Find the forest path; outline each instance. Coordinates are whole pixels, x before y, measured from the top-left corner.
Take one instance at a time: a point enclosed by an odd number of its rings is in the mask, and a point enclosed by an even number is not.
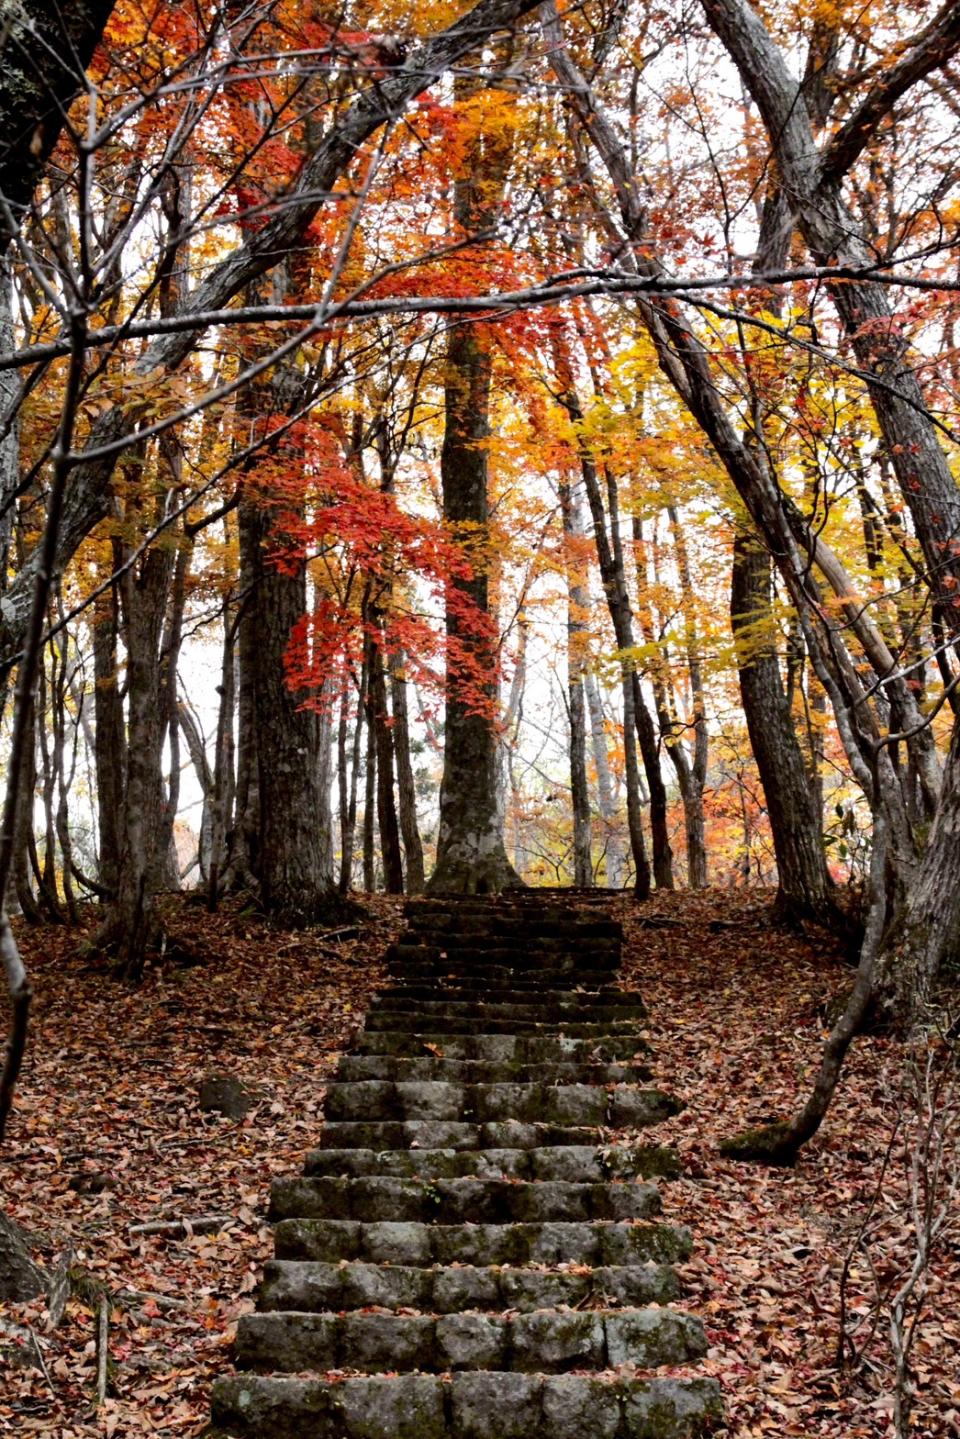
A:
[[[408,929],[388,953],[389,985],[374,1000],[362,1032],[327,1088],[324,1130],[301,1178],[276,1180],[271,1197],[277,1257],[266,1266],[257,1313],[241,1318],[234,1352],[240,1374],[218,1380],[213,1392],[213,1422],[222,1433],[272,1439],[308,1433],[314,1439],[512,1439],[546,1433],[557,1439],[685,1439],[708,1431],[720,1414],[719,1388],[711,1378],[653,1376],[650,1371],[691,1367],[707,1348],[700,1322],[671,1305],[680,1290],[674,1266],[691,1252],[690,1231],[660,1219],[662,1199],[651,1179],[678,1173],[674,1151],[642,1142],[641,1131],[681,1108],[674,1096],[650,1087],[643,1001],[617,986],[622,936],[601,895],[540,890],[489,899],[417,900],[407,906]]]

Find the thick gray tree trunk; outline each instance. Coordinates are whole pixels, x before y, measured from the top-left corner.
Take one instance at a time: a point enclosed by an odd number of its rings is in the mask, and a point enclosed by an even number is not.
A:
[[[742,533],[735,538],[730,610],[737,655],[741,696],[751,744],[766,799],[778,870],[777,915],[791,921],[813,918],[829,924],[837,915],[825,858],[822,821],[797,738],[782,682],[772,631],[769,558],[758,540]]]
[[[498,794],[499,745],[496,727],[498,657],[489,598],[487,540],[489,520],[487,440],[489,436],[492,362],[488,336],[480,325],[456,322],[449,332],[445,368],[445,425],[440,464],[444,519],[463,546],[472,568],[472,577],[450,579],[446,612],[448,647],[444,757],[436,866],[427,888],[431,892],[493,893],[521,883],[506,853]],[[468,148],[454,192],[454,214],[463,235],[478,235],[496,223],[511,152],[510,136],[480,129]],[[465,101],[479,88],[476,79],[461,77],[456,83],[457,97]],[[466,659],[467,673],[458,673],[457,655]],[[464,689],[465,678],[475,692]]]
[[[292,629],[305,613],[307,604],[305,563],[292,572],[271,562],[271,553],[283,540],[267,507],[252,505],[245,521],[250,530],[253,585],[246,614],[251,652],[259,817],[256,862],[261,904],[269,916],[290,927],[319,921],[328,913],[335,890],[323,833],[323,821],[329,798],[323,794],[320,748],[322,727],[318,712],[300,707],[308,696],[290,687],[283,667]]]

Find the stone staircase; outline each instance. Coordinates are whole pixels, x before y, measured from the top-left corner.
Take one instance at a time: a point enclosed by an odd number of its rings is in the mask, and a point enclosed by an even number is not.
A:
[[[622,933],[597,897],[539,889],[493,899],[425,899],[407,904],[408,929],[389,953],[390,985],[375,1001],[353,1051],[343,1057],[327,1093],[320,1147],[308,1156],[304,1177],[276,1181],[272,1194],[276,1258],[266,1266],[257,1313],[241,1319],[236,1344],[238,1374],[216,1382],[213,1399],[214,1432],[258,1439],[682,1439],[708,1432],[721,1416],[718,1388],[712,1379],[637,1377],[637,1372],[691,1364],[706,1350],[701,1324],[671,1305],[680,1290],[672,1265],[691,1250],[689,1231],[660,1220],[661,1196],[649,1179],[678,1172],[673,1151],[639,1141],[610,1143],[607,1130],[638,1130],[677,1111],[673,1097],[649,1086],[641,1002],[616,987]]]

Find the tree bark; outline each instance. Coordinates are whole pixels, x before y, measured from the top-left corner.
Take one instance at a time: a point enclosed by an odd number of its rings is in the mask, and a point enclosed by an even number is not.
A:
[[[250,555],[253,574],[247,619],[254,672],[252,677],[259,811],[256,870],[262,908],[276,921],[289,927],[319,922],[329,911],[334,890],[332,874],[327,867],[321,819],[325,809],[321,780],[320,744],[321,724],[317,710],[301,707],[308,695],[289,686],[284,666],[291,631],[306,611],[306,564],[277,566],[270,555],[284,539],[267,505],[252,505],[246,521],[256,542]]]
[[[471,577],[449,579],[446,608],[447,654],[445,743],[436,865],[428,886],[430,892],[488,893],[522,883],[507,856],[498,801],[498,744],[496,710],[498,657],[488,593],[489,496],[487,447],[492,370],[489,334],[482,325],[463,322],[451,326],[447,347],[444,384],[445,426],[440,460],[444,519],[470,559]],[[454,191],[454,216],[463,235],[476,236],[495,223],[511,156],[510,130],[488,133],[481,127],[469,146]],[[467,100],[479,86],[471,76],[456,81],[457,98]]]
[[[821,814],[816,812],[812,790],[783,688],[773,634],[770,588],[770,561],[759,541],[741,531],[734,543],[730,614],[736,648],[741,697],[752,748],[764,791],[777,862],[778,884],[776,912],[779,917],[793,922],[811,918],[830,924],[836,917],[836,907],[825,859]]]
[[[376,774],[377,816],[385,889],[388,894],[403,894],[404,885],[399,826],[395,799],[393,742],[388,710],[382,645],[383,629],[377,618],[371,615],[368,622],[374,626],[377,634],[367,638],[368,660],[370,679],[368,699],[368,722],[376,747]]]
[[[899,914],[895,915],[878,957],[876,987],[879,1004],[898,1026],[906,1030],[922,1021],[946,962],[955,962],[960,954],[960,720],[955,719],[938,808],[930,829],[922,858]]]
[[[566,553],[565,564],[567,591],[567,703],[570,735],[569,742],[573,832],[574,882],[579,887],[590,887],[593,881],[591,816],[586,754],[586,711],[583,680],[585,671],[586,621],[588,598],[572,543],[579,538],[571,486],[568,480],[562,477],[558,486]]]
[[[11,211],[10,219],[0,216],[0,252],[6,249],[25,212],[62,129],[70,103],[84,86],[84,73],[114,7],[115,0],[72,0],[68,6],[45,0],[22,0],[5,10],[0,55],[0,191]]]
[[[407,695],[407,683],[403,668],[403,655],[398,653],[391,657],[389,668],[391,696],[394,726],[393,732],[398,784],[399,814],[406,866],[406,892],[412,895],[422,893],[425,883],[423,848],[417,819],[416,786],[411,757]]]
[[[115,586],[111,586],[95,601],[92,624],[94,671],[95,760],[99,846],[98,881],[108,892],[116,893],[120,864],[120,824],[125,786],[125,741],[122,705],[118,683],[117,637],[117,595]]]
[[[602,705],[595,677],[588,669],[584,671],[583,681],[590,724],[591,744],[597,776],[598,801],[605,832],[605,858],[607,885],[616,890],[622,887],[624,856],[618,825],[617,806],[609,763]]]

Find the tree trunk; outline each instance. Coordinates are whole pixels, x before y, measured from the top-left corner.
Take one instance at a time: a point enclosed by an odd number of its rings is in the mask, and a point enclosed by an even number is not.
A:
[[[585,670],[586,618],[588,611],[588,596],[571,541],[579,538],[574,502],[569,481],[561,477],[559,492],[565,547],[565,566],[567,589],[567,703],[570,734],[569,743],[573,830],[574,882],[579,888],[593,885],[591,816],[586,756],[586,713],[583,680]]]
[[[72,0],[66,7],[46,0],[21,0],[4,15],[3,64],[0,74],[0,191],[9,205],[16,223],[22,218],[62,129],[71,102],[83,87],[83,75],[114,7],[114,0]],[[0,251],[5,250],[13,236],[6,222],[0,219]]]
[[[370,721],[370,707],[367,703],[367,738],[364,777],[365,782],[364,795],[364,808],[362,838],[362,864],[363,888],[366,893],[372,893],[376,891],[375,844],[375,813],[376,791],[377,753],[375,730]]]
[[[672,889],[674,885],[667,813],[666,791],[660,766],[659,746],[652,719],[642,694],[639,670],[631,663],[630,672],[633,689],[633,706],[637,732],[649,793],[651,834],[654,878],[658,888]],[[627,585],[619,513],[619,497],[616,479],[608,468],[606,474],[607,499],[612,541],[612,591],[616,596],[616,618],[612,609],[615,626],[619,625],[618,644],[622,650],[634,645],[632,612]]]
[[[826,864],[822,830],[822,815],[815,811],[814,797],[782,684],[772,629],[769,558],[756,538],[740,533],[734,543],[730,612],[737,653],[741,696],[752,748],[766,799],[778,870],[777,914],[787,921],[814,918],[825,923],[834,921],[836,908]]]
[[[371,615],[368,621],[376,630],[376,636],[368,636],[367,645],[370,680],[368,702],[368,722],[376,747],[376,774],[377,815],[385,888],[387,894],[403,894],[404,886],[399,826],[395,800],[392,732],[388,713],[382,643],[383,630],[375,616]]]
[[[917,873],[912,880],[900,913],[895,916],[877,960],[877,989],[880,1006],[905,1030],[922,1020],[946,961],[956,962],[960,954],[960,721],[955,719],[939,802]]]
[[[45,1286],[43,1273],[31,1258],[22,1233],[16,1225],[0,1211],[0,1301],[8,1303],[21,1303],[28,1302],[44,1292]]]
[[[209,860],[207,880],[207,908],[214,912],[219,901],[221,878],[227,854],[227,837],[231,829],[235,791],[235,768],[234,719],[235,697],[235,644],[236,622],[231,619],[229,610],[225,605],[223,619],[224,630],[214,768],[210,810],[211,814]]]
[[[255,591],[260,567],[260,522],[255,504],[241,496],[238,511],[240,564],[239,585],[240,603],[236,635],[236,664],[238,695],[237,714],[236,788],[233,824],[228,833],[228,863],[223,887],[228,890],[243,890],[258,887],[260,820],[260,803],[256,695],[258,658]]]
[[[584,670],[583,681],[590,724],[591,744],[597,776],[598,803],[605,831],[605,858],[607,885],[616,890],[622,887],[624,856],[618,825],[617,805],[609,763],[602,705],[595,677],[589,670]]]
[[[445,426],[441,457],[443,516],[468,558],[473,574],[449,580],[446,607],[447,654],[445,743],[436,865],[428,886],[430,892],[487,893],[522,883],[507,857],[497,799],[498,757],[496,710],[498,655],[488,595],[488,438],[492,365],[489,334],[482,325],[462,321],[450,327],[445,364]],[[488,133],[481,126],[468,148],[454,193],[454,212],[462,233],[472,236],[494,225],[511,153],[510,129]],[[478,89],[473,77],[455,81],[457,99],[466,100]]]
[[[389,669],[394,728],[393,733],[397,772],[400,822],[406,865],[406,891],[410,895],[422,893],[425,885],[423,850],[417,819],[415,778],[411,758],[407,696],[407,684],[403,668],[403,656],[398,653],[392,657]]]
[[[314,709],[300,708],[307,695],[289,687],[284,663],[292,629],[306,611],[306,565],[277,567],[269,553],[284,541],[267,506],[252,506],[246,522],[250,528],[253,587],[248,599],[253,693],[253,718],[256,729],[259,822],[256,869],[262,907],[269,916],[289,927],[319,922],[329,912],[334,880],[325,863],[326,849],[321,825],[325,807],[321,785],[320,718]]]
[[[341,856],[338,890],[341,896],[346,896],[351,886],[353,866],[357,805],[357,793],[360,765],[365,704],[366,670],[364,665],[359,682],[349,772],[349,786],[348,790],[347,752],[349,691],[345,685],[342,697],[338,735],[338,770],[339,780]]]
[[[134,981],[140,978],[148,953],[159,942],[160,926],[153,901],[167,879],[167,852],[162,843],[167,833],[164,823],[165,797],[161,765],[164,714],[160,706],[160,644],[173,563],[169,550],[158,548],[148,551],[137,568],[128,569],[121,582],[124,645],[127,656],[127,689],[126,780],[120,827],[120,856],[115,900],[111,904],[97,942],[114,953],[117,972]]]

